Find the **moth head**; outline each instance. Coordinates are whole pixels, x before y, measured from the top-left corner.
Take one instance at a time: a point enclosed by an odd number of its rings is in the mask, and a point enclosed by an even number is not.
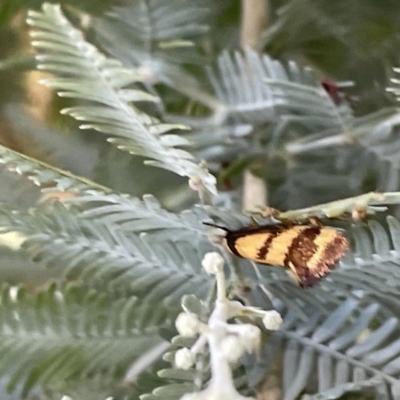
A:
[[[226,235],[231,231],[225,227],[217,225],[213,223],[203,222],[204,225],[210,226],[214,228],[214,229],[208,232],[207,236],[211,243],[215,245],[220,245],[226,242]]]

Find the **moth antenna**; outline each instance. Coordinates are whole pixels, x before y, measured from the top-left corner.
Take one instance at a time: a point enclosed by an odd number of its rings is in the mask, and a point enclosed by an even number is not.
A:
[[[260,225],[257,221],[254,216],[250,216],[251,221],[251,225],[255,227],[260,226]]]
[[[229,229],[225,227],[218,225],[217,225],[213,223],[203,222],[204,225],[210,226],[212,227],[221,229],[227,232],[229,232]]]

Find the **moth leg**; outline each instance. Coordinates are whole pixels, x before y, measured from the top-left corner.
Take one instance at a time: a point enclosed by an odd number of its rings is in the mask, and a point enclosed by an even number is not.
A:
[[[267,206],[265,207],[264,207],[261,213],[262,217],[267,218],[272,217],[276,219],[279,219],[279,216],[281,212],[277,209]]]
[[[255,218],[256,217],[250,216],[251,223],[251,227],[256,227],[260,226],[260,225]]]
[[[288,266],[289,270],[289,271],[294,278],[298,283],[301,281],[299,276],[297,272],[295,267],[292,262],[289,262],[287,266]]]
[[[365,218],[367,214],[367,212],[366,207],[362,206],[355,206],[352,211],[351,214],[353,221],[358,222]]]
[[[320,219],[316,217],[310,217],[309,220],[310,225],[318,227],[320,227],[320,228],[324,226]]]

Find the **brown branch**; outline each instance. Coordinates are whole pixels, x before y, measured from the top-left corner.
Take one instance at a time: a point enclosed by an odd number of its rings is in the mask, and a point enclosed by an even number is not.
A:
[[[255,47],[256,43],[260,36],[267,26],[269,22],[269,0],[242,0],[242,10],[241,33],[240,38],[242,47]]]
[[[258,40],[262,32],[266,27],[269,21],[269,0],[242,0],[242,15],[240,40],[242,48],[250,47],[254,47]],[[267,204],[267,188],[264,180],[253,175],[249,168],[244,172],[243,193],[243,208],[246,210],[253,210],[258,206]]]

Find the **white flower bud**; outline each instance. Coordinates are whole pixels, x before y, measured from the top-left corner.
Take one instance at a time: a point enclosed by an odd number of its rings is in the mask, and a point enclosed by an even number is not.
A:
[[[151,84],[155,84],[158,82],[158,78],[153,67],[153,70],[150,65],[144,65],[140,67],[135,71],[139,74],[141,80],[147,83]]]
[[[188,393],[183,395],[180,399],[181,400],[203,400],[203,397],[201,392],[196,392],[192,393]]]
[[[188,369],[194,364],[195,360],[195,354],[189,349],[187,348],[183,348],[178,350],[175,354],[175,365],[179,368],[187,370]]]
[[[202,180],[199,176],[191,176],[188,182],[190,188],[195,191],[200,191],[204,190],[204,184]]]
[[[10,248],[10,249],[15,251],[20,249],[22,244],[24,243],[27,238],[28,237],[18,232],[11,232],[1,233],[0,231],[0,245],[5,246]]]
[[[178,330],[179,334],[185,337],[192,337],[198,334],[201,326],[201,322],[199,320],[197,315],[192,313],[180,313],[177,318],[175,322],[176,329]]]
[[[221,343],[221,350],[223,353],[227,361],[232,363],[238,360],[244,354],[245,348],[241,340],[237,337],[233,335],[229,335],[223,339]]]
[[[216,388],[207,388],[201,392],[189,393],[182,396],[179,400],[219,400],[223,399],[232,400],[257,400],[252,397],[245,397],[240,395],[234,388],[232,383],[229,383],[233,386],[227,390],[223,387],[222,389]],[[223,381],[221,385],[226,385]]]
[[[251,351],[259,348],[261,343],[261,331],[257,326],[249,324],[244,324],[239,334],[242,340],[242,343],[246,350],[250,352]]]
[[[224,264],[224,260],[222,256],[219,253],[215,252],[208,252],[210,253],[206,253],[202,261],[202,265],[205,270],[208,274],[216,274],[217,272],[222,270]]]
[[[229,301],[228,305],[229,309],[229,318],[238,317],[236,316],[241,316],[244,308],[243,304],[238,301]]]
[[[263,323],[267,330],[278,330],[281,326],[283,321],[281,315],[275,310],[265,311],[265,315],[263,318]]]

